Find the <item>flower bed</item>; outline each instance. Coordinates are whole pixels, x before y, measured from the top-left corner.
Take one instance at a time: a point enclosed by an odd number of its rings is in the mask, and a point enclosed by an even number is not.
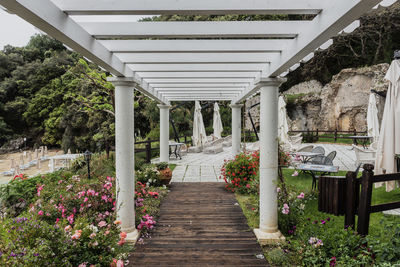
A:
[[[310,190],[311,184],[311,177],[298,173],[294,170],[283,169],[284,179],[277,184],[278,198],[278,223],[280,231],[286,236],[287,242],[273,246],[264,247],[265,256],[271,265],[278,266],[369,266],[373,265],[386,266],[392,266],[392,264],[400,264],[400,222],[398,217],[385,217],[381,214],[374,214],[370,217],[372,222],[371,233],[368,237],[361,237],[350,229],[343,229],[344,217],[330,216],[317,211],[317,193]],[[244,166],[252,166],[252,179],[258,183],[258,165],[251,165],[252,155],[248,154],[240,154],[235,159],[226,162],[222,170],[223,176],[226,180],[228,190],[235,192],[238,201],[246,217],[250,227],[259,228],[259,191],[243,190],[242,180],[235,180],[238,172]],[[392,193],[392,201],[398,198],[398,194]],[[286,157],[287,153],[281,152],[281,158]],[[381,195],[375,195],[375,201],[380,201],[376,197]],[[390,196],[386,192],[385,199]],[[232,170],[236,173],[233,177]],[[253,188],[259,188],[257,184]]]
[[[111,266],[124,266],[124,261],[132,248],[125,243],[126,233],[120,231],[120,221],[116,220],[116,210],[115,179],[111,177],[94,177],[89,180],[65,171],[53,173],[28,179],[19,177],[1,188],[0,196],[3,200],[2,205],[2,218],[0,224],[0,265],[5,266]],[[162,187],[149,187],[138,181],[135,198],[138,229],[144,233],[153,228],[156,223],[155,217],[158,213],[161,200],[166,194],[167,190]]]

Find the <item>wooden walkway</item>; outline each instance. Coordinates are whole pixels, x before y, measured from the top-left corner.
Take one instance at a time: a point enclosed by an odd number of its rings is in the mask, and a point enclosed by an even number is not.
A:
[[[266,260],[257,258],[256,255],[262,255],[262,251],[252,231],[248,226],[242,211],[233,194],[226,191],[222,183],[171,183],[171,191],[162,204],[160,216],[157,222],[157,226],[150,239],[146,239],[143,244],[137,244],[133,253],[129,258],[130,266],[253,266],[267,266]]]

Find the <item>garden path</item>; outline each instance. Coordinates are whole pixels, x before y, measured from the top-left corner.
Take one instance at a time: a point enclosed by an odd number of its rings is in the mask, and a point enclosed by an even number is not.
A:
[[[129,258],[130,266],[221,266],[268,266],[263,256],[261,249],[253,232],[249,227],[240,207],[233,194],[226,191],[223,184],[219,183],[172,183],[170,192],[161,205],[160,216],[151,238],[138,242],[133,253]]]
[[[223,165],[225,159],[232,159],[232,147],[223,147],[224,151],[220,153],[216,154],[192,153],[183,156],[181,160],[173,158],[170,159],[170,163],[177,165],[173,172],[172,182],[223,182],[223,180],[219,179],[221,166]],[[356,159],[354,151],[352,149],[351,145],[333,144],[321,144],[312,144],[311,145],[324,147],[326,154],[330,153],[332,151],[337,151],[337,155],[334,161],[334,165],[339,166],[340,170],[348,171],[356,169],[355,163]],[[154,162],[160,161],[159,159],[155,159]],[[311,144],[302,144],[305,146]]]

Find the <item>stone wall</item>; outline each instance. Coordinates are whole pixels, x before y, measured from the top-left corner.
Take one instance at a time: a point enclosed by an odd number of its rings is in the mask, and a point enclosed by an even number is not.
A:
[[[334,130],[336,129],[344,131],[365,131],[367,127],[366,124],[366,117],[370,92],[372,88],[378,91],[386,91],[389,83],[383,79],[389,67],[388,63],[378,65],[356,69],[344,69],[340,73],[333,77],[332,81],[324,86],[317,81],[308,81],[294,86],[284,93],[286,97],[289,126],[292,130]],[[376,96],[379,113],[379,120],[381,121],[384,105],[385,97]],[[257,126],[259,122],[259,106],[250,111]],[[246,108],[259,101],[259,97],[256,96],[246,102]],[[246,129],[252,129],[246,110]]]

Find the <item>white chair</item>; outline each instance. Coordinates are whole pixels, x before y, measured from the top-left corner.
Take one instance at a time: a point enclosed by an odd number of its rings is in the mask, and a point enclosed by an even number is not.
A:
[[[209,143],[206,143],[204,146],[203,152],[207,154],[216,154],[222,152],[223,152],[223,142],[225,141],[221,138]]]
[[[364,149],[357,146],[353,144],[353,146],[352,144],[356,157],[356,166],[358,166],[360,164],[367,164],[365,163],[371,164],[375,164],[376,155],[376,151],[369,149]]]
[[[223,147],[228,147],[232,146],[232,136],[230,135],[222,139],[224,140],[223,144]]]
[[[303,138],[301,133],[299,133],[299,134],[291,136],[289,136],[290,141],[291,145],[291,150],[295,150],[295,152],[298,148],[299,149],[302,144],[302,140]]]

